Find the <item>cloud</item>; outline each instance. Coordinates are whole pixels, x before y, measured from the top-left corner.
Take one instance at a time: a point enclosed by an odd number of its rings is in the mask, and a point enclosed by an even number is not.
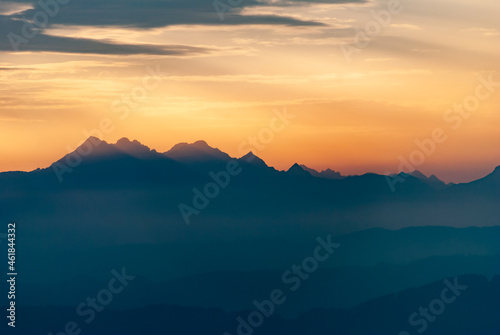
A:
[[[227,4],[224,8],[224,21],[220,20],[213,0],[151,0],[147,1],[129,0],[71,0],[68,4],[60,6],[59,11],[50,20],[50,25],[56,24],[90,26],[114,26],[145,29],[178,25],[246,25],[253,24],[300,26],[316,26],[324,24],[313,21],[303,21],[286,16],[270,15],[242,15],[241,12],[244,7],[259,6],[268,6],[272,3],[250,0],[243,0],[241,4],[235,7],[228,5],[226,0],[220,0],[220,3]],[[15,15],[14,18],[25,17],[29,19],[36,13],[43,10],[38,2],[33,1],[34,8]],[[352,2],[357,3],[361,0],[318,0],[316,1],[292,1],[296,3],[341,3]]]
[[[498,56],[487,49],[472,49],[467,44],[445,43],[441,40],[425,40],[420,37],[385,36],[381,36],[373,41],[370,46],[371,50],[398,58],[418,59],[420,61],[431,62],[440,66],[455,67],[460,68],[469,67],[475,70],[487,68],[494,69],[498,67]],[[478,58],[482,61],[478,63]]]
[[[311,5],[315,4],[328,5],[328,4],[335,5],[358,4],[364,4],[368,2],[367,0],[281,0],[279,1],[258,1],[256,5],[263,6],[286,6],[307,5]]]
[[[33,7],[31,4],[17,3],[9,1],[3,1],[1,2],[0,3],[0,14],[6,15],[10,15],[16,13],[24,11]]]
[[[115,41],[49,35],[44,30],[56,26],[119,27],[132,30],[144,30],[179,25],[229,26],[262,25],[297,27],[307,26],[316,27],[326,27],[325,23],[283,15],[267,14],[253,14],[245,13],[245,8],[252,7],[297,6],[316,4],[333,4],[362,3],[366,0],[295,0],[287,1],[243,0],[239,6],[231,7],[226,0],[216,0],[225,4],[222,22],[214,5],[214,0],[150,0],[146,1],[130,0],[70,0],[67,4],[61,5],[53,1],[15,0],[10,2],[9,8],[21,8],[25,10],[0,16],[0,28],[3,33],[0,37],[0,51],[17,51],[12,42],[13,36],[20,36],[16,43],[20,51],[115,55],[161,55],[184,56],[209,53],[210,49],[193,46],[176,45],[138,44],[119,43]],[[34,21],[46,20],[30,31],[36,31],[35,37],[24,40],[23,27]]]
[[[123,44],[92,39],[63,37],[47,35],[43,33],[43,30],[38,30],[36,34],[31,38],[25,38],[23,27],[26,23],[22,21],[11,19],[9,16],[0,16],[0,26],[3,33],[0,36],[0,51],[10,52],[16,50],[14,46],[17,45],[18,51],[33,52],[39,52],[43,51],[48,52],[90,54],[115,55],[138,55],[142,54],[153,55],[161,55],[184,56],[210,53],[212,49],[191,46],[179,45],[132,44]],[[17,38],[26,42],[20,42]]]
[[[12,67],[0,67],[0,71],[18,71],[19,69],[20,68]]]
[[[476,33],[484,36],[491,37],[500,36],[500,31],[496,30],[498,29],[486,28],[482,28],[477,27],[473,28],[463,29],[460,31],[468,33]]]
[[[422,28],[416,25],[410,24],[391,24],[391,27],[396,28],[404,29],[417,30],[422,30]]]
[[[398,60],[395,58],[385,57],[387,58],[368,58],[363,61],[366,62],[380,62],[393,61]]]

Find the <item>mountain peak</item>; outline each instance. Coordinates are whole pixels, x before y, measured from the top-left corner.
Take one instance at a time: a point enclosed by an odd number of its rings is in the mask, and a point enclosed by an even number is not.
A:
[[[481,179],[486,179],[498,184],[500,181],[500,166],[499,166],[495,168],[490,174],[483,178]]]
[[[93,136],[91,136],[83,143],[87,142],[98,143],[107,143],[107,142],[102,140],[97,137]]]
[[[268,165],[262,159],[257,156],[251,151],[245,155],[238,159],[247,163],[255,166],[268,167]]]
[[[132,141],[125,137],[121,138],[114,144],[109,143],[91,135],[87,140],[80,145],[74,152],[68,154],[67,156],[72,157],[77,160],[79,156],[83,156],[86,160],[103,159],[114,157],[118,155],[126,155],[138,158],[153,158],[159,154],[157,152],[142,144],[136,140]]]
[[[102,140],[97,137],[93,136],[91,136],[85,140],[78,148],[86,147],[84,148],[91,147],[96,147],[101,145],[102,144],[108,144],[106,141]]]
[[[196,147],[203,148],[211,148],[206,141],[202,140],[197,140],[199,141],[194,142],[192,145]]]
[[[314,169],[310,168],[303,164],[298,165],[304,170],[308,172],[313,176],[319,177],[320,175],[319,171],[318,171]]]
[[[123,145],[127,145],[133,142],[131,141],[126,137],[122,137],[124,138],[119,139],[116,143],[117,146]],[[135,139],[134,142],[137,142]]]
[[[432,175],[429,177],[417,170],[407,173],[403,172],[399,173],[399,176],[406,178],[409,176],[415,178],[424,183],[430,186],[435,189],[443,189],[447,187],[446,183],[445,183],[438,178],[434,175]]]
[[[187,163],[191,162],[212,161],[227,161],[231,159],[229,155],[216,148],[211,147],[207,142],[202,140],[198,140],[197,142],[191,143],[182,142],[175,145],[168,151],[163,154],[172,159],[183,162]]]
[[[328,168],[328,169],[321,172],[320,171],[320,176],[324,178],[331,179],[343,179],[346,177],[341,174],[341,173]]]
[[[410,175],[417,178],[422,179],[428,179],[428,177],[426,175],[419,171],[417,170],[412,171],[414,172],[407,173]]]
[[[289,174],[297,176],[312,176],[311,173],[305,170],[297,163],[293,164],[286,173]]]
[[[156,153],[156,151],[152,150],[148,147],[136,140],[130,141],[128,138],[124,137],[117,141],[114,145],[115,148],[124,153],[126,153],[132,156],[139,157],[143,157],[148,156],[152,153]]]
[[[116,142],[115,146],[118,148],[130,148],[134,147],[136,148],[141,147],[150,149],[149,148],[138,141],[136,140],[131,141],[127,138],[125,137],[123,137]]]
[[[84,141],[81,145],[79,145],[75,152],[81,152],[99,154],[101,150],[104,150],[109,145],[107,142],[100,139],[94,136],[90,136],[89,138]]]
[[[341,179],[346,178],[340,174],[342,173],[333,170],[329,168],[320,172],[314,169],[310,168],[305,165],[300,165],[301,168],[306,171],[310,173],[312,176],[321,178],[332,179]]]
[[[241,157],[239,158],[242,160],[246,160],[244,161],[250,162],[257,158],[259,158],[251,151],[248,152],[248,153]]]
[[[199,140],[192,143],[182,142],[176,144],[168,151],[187,150],[197,149],[202,150],[208,150],[213,149],[206,141],[202,140]]]
[[[437,176],[433,174],[434,175],[432,175],[428,178],[430,181],[439,182],[441,181]]]

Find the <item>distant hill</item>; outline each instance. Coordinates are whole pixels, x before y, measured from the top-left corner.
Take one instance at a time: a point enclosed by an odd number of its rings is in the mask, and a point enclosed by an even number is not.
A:
[[[446,188],[449,185],[438,179],[435,175],[430,175],[432,176],[428,177],[419,171],[417,170],[412,172],[408,173],[401,172],[398,177],[407,178],[408,176],[412,176],[419,179],[420,180],[432,187],[439,190]]]
[[[500,274],[500,255],[496,256],[461,256],[433,257],[402,265],[381,264],[369,267],[363,266],[322,268],[312,274],[293,295],[293,300],[280,308],[280,315],[289,318],[311,309],[320,308],[346,309],[375,298],[407,289],[424,285],[446,277],[468,274],[474,274],[492,277]],[[245,309],[254,299],[268,295],[271,288],[286,286],[281,281],[283,269],[274,270],[244,271],[238,269],[196,274],[177,278],[162,282],[153,282],[141,276],[145,272],[129,265],[127,272],[138,276],[131,287],[115,305],[116,309],[143,307],[154,304],[170,304],[189,307],[220,307],[227,311],[236,311]],[[63,306],[78,304],[85,292],[100,289],[100,279],[84,276],[68,281],[54,282],[50,284],[24,283],[18,297],[27,306],[45,306],[49,300],[52,304]],[[333,260],[327,264],[333,266],[337,263]]]
[[[442,279],[433,283],[375,299],[348,310],[324,309],[311,310],[294,319],[284,319],[279,316],[281,305],[275,306],[275,313],[262,320],[257,328],[250,330],[252,334],[269,335],[281,334],[285,335],[328,335],[332,334],[373,335],[399,334],[404,331],[414,334],[425,327],[426,334],[439,335],[445,334],[462,335],[489,335],[498,334],[500,323],[498,316],[500,312],[500,277],[495,277],[491,281],[481,276],[461,276],[447,279],[451,285],[458,284],[462,290],[455,294],[453,302],[443,304],[444,308],[437,314],[428,314],[433,322],[425,321],[424,317],[418,314],[419,308],[425,306],[428,312],[437,309],[429,309],[430,304],[437,299],[441,299],[441,292],[447,287]],[[35,307],[21,306],[18,313],[32,322],[19,323],[15,334],[28,335],[36,333],[58,332],[57,324],[63,327],[70,320],[75,321],[88,335],[105,335],[166,334],[185,335],[202,334],[206,335],[237,334],[238,327],[241,323],[238,318],[248,322],[248,315],[256,309],[251,304],[247,310],[229,313],[217,308],[181,307],[169,305],[153,305],[143,308],[124,310],[116,310],[110,306],[96,316],[95,320],[87,325],[75,312],[75,307]],[[409,317],[417,312],[413,325],[409,323]],[[287,299],[293,299],[293,293],[286,292]],[[448,290],[448,298],[452,293]]]

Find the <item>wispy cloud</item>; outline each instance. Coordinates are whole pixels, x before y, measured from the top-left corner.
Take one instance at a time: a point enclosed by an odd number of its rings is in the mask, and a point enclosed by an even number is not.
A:
[[[473,28],[463,29],[460,31],[467,33],[472,33],[479,34],[483,36],[486,36],[491,37],[500,36],[500,31],[496,29],[488,28],[484,28],[477,27]]]
[[[40,32],[26,43],[21,43],[18,48],[20,52],[46,52],[69,53],[92,54],[115,55],[136,55],[140,54],[180,56],[207,53],[211,51],[210,49],[191,46],[177,45],[132,44],[127,44],[117,43],[110,41],[102,41],[93,39],[64,37],[47,35],[42,32]],[[9,37],[8,33],[21,34],[24,23],[23,21],[15,20],[5,16],[0,16],[0,24],[3,33],[0,37],[0,51],[13,51],[13,45]]]
[[[84,0],[73,0],[61,8],[60,12],[52,19],[51,24],[77,25],[88,26],[115,26],[142,29],[175,25],[246,25],[251,24],[305,26],[323,25],[317,22],[297,20],[286,16],[271,15],[267,16],[242,15],[241,10],[246,7],[278,5],[278,3],[264,1],[248,0],[233,8],[226,14],[223,23],[219,18],[212,1],[202,0],[185,0],[181,1],[171,0],[138,1],[130,0],[101,0],[97,2],[92,2]],[[281,3],[289,5],[303,3],[353,3],[364,2],[357,0],[336,0],[318,1],[290,1]],[[30,17],[40,9],[39,4],[34,1],[35,7],[15,16],[15,18]]]
[[[422,28],[416,25],[412,24],[391,24],[391,27],[401,29],[419,30],[422,30]]]

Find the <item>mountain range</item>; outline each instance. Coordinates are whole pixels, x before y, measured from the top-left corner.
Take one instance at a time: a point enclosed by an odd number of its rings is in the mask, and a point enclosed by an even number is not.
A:
[[[222,236],[279,236],[282,229],[286,230],[289,238],[317,235],[326,231],[335,234],[347,233],[375,227],[394,229],[422,225],[459,227],[500,225],[500,167],[487,176],[471,183],[446,185],[434,176],[427,177],[417,171],[390,176],[369,173],[357,176],[325,177],[336,173],[325,171],[315,173],[311,169],[295,164],[288,171],[277,171],[251,152],[239,158],[234,158],[202,141],[190,144],[182,143],[162,154],[137,142],[123,138],[113,145],[95,138],[90,138],[73,152],[46,168],[28,172],[0,172],[0,220],[24,220],[35,227],[41,218],[40,213],[46,214],[52,226],[67,230],[69,221],[76,227],[87,226],[85,234],[92,235],[97,229],[110,229],[117,243],[165,242],[185,238],[194,231],[188,227],[179,208],[181,204],[194,208],[195,190],[203,193],[205,187],[213,181],[210,173],[221,173],[226,170],[228,162],[236,162],[242,173],[232,177],[228,186],[220,189],[217,195],[201,210],[189,218],[200,234]],[[67,243],[81,244],[72,230],[65,239],[56,238],[58,244]],[[114,223],[121,222],[124,226],[118,231],[99,223],[104,219]],[[138,222],[146,218],[150,227],[136,236]],[[103,244],[102,237],[95,236],[85,243]],[[100,217],[95,217],[96,208],[100,208]]]
[[[417,171],[389,176],[370,173],[357,176],[344,176],[332,170],[317,171],[296,163],[284,172],[269,166],[253,152],[234,158],[202,141],[178,144],[165,153],[124,138],[113,144],[91,137],[76,149],[48,167],[29,172],[0,172],[0,222],[17,222],[19,282],[18,303],[32,320],[39,320],[37,327],[51,331],[49,324],[68,322],[75,305],[103,288],[112,269],[126,268],[136,279],[86,332],[90,334],[131,334],[143,328],[142,320],[164,320],[159,314],[170,313],[192,324],[204,325],[203,334],[235,333],[237,317],[252,308],[252,300],[269,298],[269,291],[280,286],[283,271],[310,258],[319,238],[330,239],[340,245],[330,259],[319,267],[302,286],[256,334],[316,334],[331,333],[372,335],[403,331],[408,325],[408,313],[433,299],[444,279],[459,276],[470,283],[477,295],[464,297],[464,304],[473,303],[479,311],[475,317],[485,324],[473,334],[497,335],[500,325],[494,321],[499,305],[489,299],[498,295],[498,277],[500,273],[500,167],[485,177],[470,183],[446,184],[434,176],[428,177]],[[457,328],[456,320],[466,315],[466,307],[456,306],[428,334],[472,335],[460,330],[472,327],[467,321]],[[196,334],[196,327],[183,329],[183,323],[174,317],[147,328],[158,334]],[[401,318],[390,326],[381,310]],[[192,208],[188,222],[182,208]],[[32,333],[32,328],[26,327],[18,333]]]
[[[175,145],[168,151],[160,154],[135,140],[131,141],[127,138],[119,139],[116,144],[111,144],[94,137],[90,137],[72,153],[69,154],[54,164],[64,164],[73,161],[80,161],[76,157],[85,158],[84,161],[94,161],[100,158],[127,157],[145,160],[162,158],[166,157],[198,171],[212,167],[217,167],[233,159],[260,167],[265,168],[269,167],[264,161],[251,152],[239,158],[234,158],[220,150],[209,146],[207,142],[201,140],[193,143],[180,143]],[[339,172],[329,169],[320,172],[301,164],[296,163],[285,172],[295,175],[310,176],[328,179],[339,180],[347,178]],[[443,188],[447,185],[434,175],[428,177],[418,171],[414,171],[407,173],[402,173],[399,175],[405,178],[409,176],[414,177],[436,188]],[[80,152],[85,153],[90,150],[87,148],[91,148],[89,155],[80,154]],[[273,169],[276,172],[284,172]]]

